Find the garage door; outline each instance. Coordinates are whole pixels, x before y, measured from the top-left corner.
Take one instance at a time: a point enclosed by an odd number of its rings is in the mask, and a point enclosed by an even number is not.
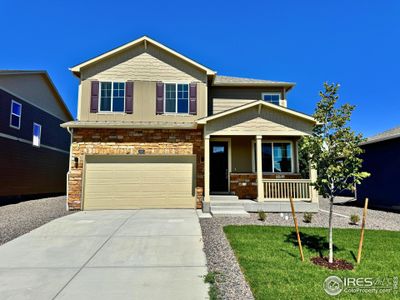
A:
[[[84,190],[83,206],[85,210],[102,209],[125,209],[148,208],[195,208],[194,187],[194,156],[107,156],[87,156],[85,167]]]

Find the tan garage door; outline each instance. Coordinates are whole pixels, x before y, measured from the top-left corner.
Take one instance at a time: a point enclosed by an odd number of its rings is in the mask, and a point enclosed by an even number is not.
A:
[[[195,204],[193,183],[194,179],[195,156],[89,156],[86,159],[84,185],[84,197],[83,206],[85,210],[102,209],[124,209],[147,208],[194,208]]]

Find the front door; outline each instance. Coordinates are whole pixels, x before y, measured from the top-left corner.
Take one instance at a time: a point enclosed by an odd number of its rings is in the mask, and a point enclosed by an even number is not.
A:
[[[228,185],[228,142],[215,141],[211,141],[210,144],[210,192],[229,192]]]

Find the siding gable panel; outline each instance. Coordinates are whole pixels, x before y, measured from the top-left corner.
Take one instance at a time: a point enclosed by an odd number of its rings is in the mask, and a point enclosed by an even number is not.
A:
[[[210,121],[206,125],[206,134],[221,135],[264,135],[287,136],[300,136],[310,134],[312,130],[313,124],[290,115],[274,110],[263,107],[259,114],[258,110],[258,106],[251,108]]]
[[[196,81],[207,82],[207,76],[204,70],[201,70],[181,60],[162,50],[149,44],[146,50],[142,44],[97,63],[82,70],[82,80],[91,79],[95,79],[103,81],[114,81],[118,80],[125,81],[129,80],[146,81]]]

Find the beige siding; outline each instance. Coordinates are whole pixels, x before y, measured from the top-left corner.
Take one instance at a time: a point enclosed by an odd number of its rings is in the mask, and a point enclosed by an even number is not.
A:
[[[142,44],[117,54],[82,70],[82,80],[80,86],[81,93],[79,99],[78,110],[79,121],[152,121],[175,122],[192,122],[199,118],[206,116],[207,82],[207,77],[206,72],[150,44],[149,43],[146,50]],[[125,82],[129,80],[134,81],[134,114],[112,114],[90,113],[90,92],[91,80],[106,81],[120,81]],[[156,81],[169,82],[182,82],[186,83],[197,82],[198,86],[197,91],[197,110],[198,114],[195,116],[177,115],[155,115]]]
[[[249,103],[254,101],[256,100],[242,99],[226,99],[214,98],[213,101],[213,112],[214,114],[233,108]]]
[[[272,87],[218,87],[212,86],[209,91],[210,103],[211,106],[209,110],[210,114],[215,114],[219,112],[245,104],[244,102],[247,101],[262,100],[262,93],[269,92],[277,92],[281,94],[281,99],[280,105],[286,107],[287,107],[286,94],[283,88],[279,87],[276,88]]]
[[[64,121],[69,121],[70,117],[60,105],[57,96],[47,82],[43,75],[39,74],[15,74],[11,75],[4,75],[0,76],[0,87],[39,108],[55,116]]]
[[[254,145],[256,140],[255,136],[233,136],[231,139],[232,163],[232,172],[237,173],[245,173],[254,172],[253,167],[253,161],[254,159],[252,151],[254,151]],[[287,141],[291,141],[293,146],[292,151],[293,149],[294,171],[295,173],[299,172],[298,168],[297,145],[298,137],[293,137],[289,136],[285,137],[277,136],[263,136],[263,141],[278,141],[282,140]]]
[[[83,69],[81,78],[83,81],[88,79],[107,80],[128,80],[151,81],[200,81],[206,83],[207,79],[206,72],[190,64],[155,46],[149,44],[146,50],[142,44],[126,50],[111,57],[96,63]]]
[[[107,157],[98,157],[93,161],[88,160],[86,164],[84,199],[83,204],[85,210],[96,209],[124,209],[147,208],[194,208],[195,204],[193,192],[193,187],[194,161],[193,157],[183,157],[165,156],[163,157],[145,157],[125,158],[117,157],[113,158]]]
[[[252,142],[255,141],[255,136],[241,136],[237,137],[232,137],[231,143],[232,159],[232,172],[252,172],[252,152],[251,154],[252,146]]]
[[[310,134],[312,130],[313,124],[311,121],[306,121],[289,114],[270,108],[255,106],[241,111],[224,116],[208,122],[205,129],[206,135],[258,135],[281,136],[300,136]]]
[[[206,112],[204,103],[207,96],[207,88],[206,84],[198,82],[197,87],[197,115],[156,115],[156,82],[150,81],[134,81],[134,110],[133,114],[117,113],[90,113],[90,104],[91,82],[87,80],[83,82],[81,86],[82,94],[80,106],[80,112],[79,116],[81,121],[146,121],[169,122],[193,122],[197,119],[206,116]]]

